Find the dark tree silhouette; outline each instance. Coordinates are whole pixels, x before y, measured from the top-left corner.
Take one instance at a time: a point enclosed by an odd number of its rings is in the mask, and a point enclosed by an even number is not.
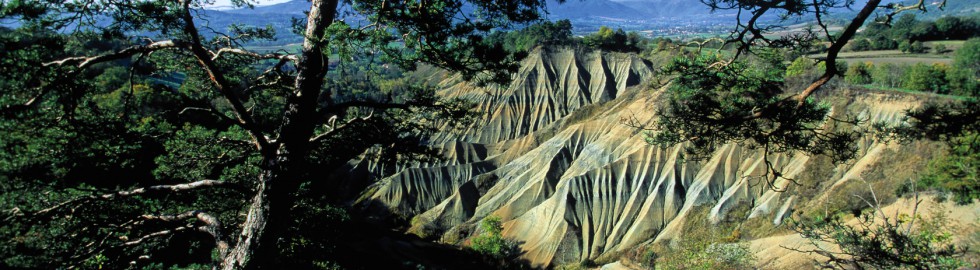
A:
[[[209,124],[193,123],[174,127],[163,134],[200,134],[197,152],[189,150],[187,156],[162,159],[157,169],[187,163],[209,173],[194,174],[179,168],[163,173],[171,183],[132,187],[137,180],[108,187],[63,194],[32,205],[13,204],[5,220],[18,238],[34,233],[39,227],[72,224],[90,234],[62,230],[59,240],[75,245],[51,264],[75,265],[119,247],[137,252],[142,245],[197,230],[213,237],[215,264],[224,269],[273,269],[281,267],[282,246],[304,187],[315,181],[313,157],[332,157],[334,162],[325,165],[337,166],[376,144],[405,144],[410,133],[431,122],[409,117],[461,117],[466,111],[425,91],[406,99],[359,98],[348,90],[325,86],[333,52],[344,62],[357,57],[379,55],[385,60],[409,69],[422,62],[460,73],[466,78],[482,81],[503,81],[518,66],[499,45],[492,46],[482,41],[491,30],[538,20],[544,0],[491,1],[487,0],[450,1],[380,0],[359,1],[313,0],[305,18],[294,25],[304,39],[299,53],[254,51],[243,45],[248,41],[273,37],[268,28],[234,24],[229,31],[211,29],[203,8],[210,0],[97,0],[57,1],[4,1],[1,19],[18,21],[16,33],[46,33],[51,39],[11,40],[4,71],[22,74],[20,79],[5,76],[3,114],[13,120],[47,116],[51,123],[76,123],[78,111],[93,108],[88,99],[100,97],[89,79],[104,68],[121,65],[130,70],[129,96],[142,93],[133,82],[133,74],[147,67],[173,70],[188,77],[177,93],[184,95],[185,90],[207,98],[177,104],[182,107],[165,109],[178,115],[212,119]],[[199,190],[227,188],[247,199],[246,205],[214,205],[214,209],[197,209],[200,203],[179,207],[180,202],[208,200],[204,197],[173,201],[156,208],[182,211],[168,214],[138,208],[114,213],[115,209],[140,198],[209,196]],[[16,178],[34,183],[53,183],[61,181],[27,173]],[[378,125],[399,119],[404,123],[419,122],[394,132]],[[133,125],[132,110],[122,110],[122,126]],[[117,46],[97,47],[100,41],[122,40]],[[252,180],[231,181],[231,174],[253,176]],[[63,114],[32,114],[60,107]],[[180,139],[162,144],[169,149],[181,146]],[[234,0],[236,6],[251,6],[249,0]],[[210,211],[230,212],[226,220]],[[59,43],[75,49],[58,52]],[[112,214],[97,223],[98,213]],[[268,68],[262,72],[253,72],[254,65]],[[198,174],[217,178],[188,179]],[[234,209],[246,209],[239,219]],[[260,118],[261,113],[271,112],[272,117]],[[24,121],[20,129],[31,129]],[[215,145],[227,147],[223,153]],[[215,149],[216,156],[206,156]]]

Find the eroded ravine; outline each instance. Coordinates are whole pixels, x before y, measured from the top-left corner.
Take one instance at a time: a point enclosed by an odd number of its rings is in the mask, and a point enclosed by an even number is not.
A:
[[[714,222],[722,219],[731,208],[741,202],[750,202],[750,217],[768,217],[777,224],[792,211],[800,198],[793,192],[778,192],[759,186],[759,178],[766,170],[761,151],[737,145],[725,145],[703,162],[684,161],[680,147],[662,148],[645,143],[645,133],[623,124],[622,119],[636,119],[645,125],[653,122],[662,90],[648,88],[647,82],[654,76],[655,67],[631,54],[576,53],[572,50],[538,51],[531,54],[510,85],[481,88],[450,78],[443,82],[439,93],[445,96],[468,98],[479,103],[484,116],[459,135],[440,134],[434,138],[447,158],[446,162],[407,168],[381,180],[362,197],[413,221],[412,233],[443,235],[445,241],[455,243],[474,232],[474,224],[491,215],[504,220],[504,236],[521,243],[525,258],[536,267],[577,262],[624,250],[648,241],[662,241],[680,237],[686,220],[695,207],[710,207],[708,218]],[[809,156],[801,154],[784,154],[769,157],[788,179],[809,170],[834,170],[832,180],[840,183],[862,178],[861,173],[878,160],[885,149],[897,149],[898,145],[881,143],[870,137],[860,140],[858,157],[848,163],[834,167],[816,167]],[[871,122],[898,122],[906,109],[919,105],[917,98],[899,94],[862,92],[845,94],[835,100],[832,115],[856,115]],[[776,188],[786,188],[792,183],[780,178],[775,183]]]

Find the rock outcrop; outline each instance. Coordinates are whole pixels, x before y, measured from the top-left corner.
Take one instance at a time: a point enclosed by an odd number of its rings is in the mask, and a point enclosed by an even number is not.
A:
[[[441,83],[440,95],[469,98],[478,102],[485,116],[461,134],[441,134],[433,139],[447,156],[445,163],[407,168],[378,182],[363,198],[383,205],[399,215],[414,218],[412,231],[442,234],[459,234],[488,216],[499,216],[504,222],[504,236],[521,244],[525,258],[535,266],[574,263],[625,250],[648,241],[663,241],[679,237],[692,208],[710,206],[708,217],[712,222],[720,221],[736,204],[748,202],[751,217],[772,217],[772,222],[779,225],[801,199],[792,192],[777,192],[760,184],[766,168],[761,151],[733,144],[720,147],[712,157],[701,162],[685,161],[680,146],[664,149],[645,143],[646,133],[622,124],[622,119],[634,119],[649,125],[655,118],[662,90],[649,88],[647,83],[653,76],[656,68],[635,56],[609,53],[577,53],[571,50],[538,51],[530,55],[510,86],[481,88],[450,78]],[[863,92],[835,94],[833,114],[859,115],[871,121],[899,121],[904,110],[919,103],[915,98],[901,95]],[[883,150],[898,147],[866,138],[861,141],[858,157],[850,163],[833,167],[813,168],[811,157],[801,154],[785,154],[768,157],[790,179],[807,170],[834,170],[832,181],[843,182],[861,178],[861,172],[880,158]],[[792,184],[784,178],[775,182],[776,188],[786,188]]]

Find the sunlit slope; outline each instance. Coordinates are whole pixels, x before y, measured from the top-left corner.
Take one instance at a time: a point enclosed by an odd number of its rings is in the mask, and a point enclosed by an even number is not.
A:
[[[775,180],[775,188],[790,190],[776,193],[760,182],[767,167],[759,150],[736,145],[724,145],[711,157],[700,162],[686,161],[679,146],[663,149],[646,143],[644,133],[623,124],[623,119],[633,119],[649,125],[654,120],[662,91],[648,87],[655,68],[634,56],[622,54],[576,53],[570,49],[551,52],[536,51],[526,61],[510,86],[481,88],[449,79],[443,82],[440,94],[477,100],[486,116],[460,135],[441,135],[436,138],[448,159],[443,163],[406,169],[380,181],[362,198],[385,206],[395,213],[412,219],[412,232],[461,244],[465,237],[474,234],[479,221],[489,216],[499,216],[504,222],[504,236],[520,243],[526,259],[536,266],[574,263],[625,250],[648,241],[661,241],[682,237],[685,221],[695,207],[711,207],[707,219],[715,222],[722,219],[733,206],[741,202],[749,202],[751,216],[781,223],[801,200],[812,201],[817,198],[799,198],[788,179]],[[772,155],[768,158],[786,177],[793,178],[807,170],[833,170],[833,176],[825,181],[841,183],[862,177],[862,171],[879,160],[884,149],[895,149],[900,146],[880,143],[869,137],[858,142],[860,148],[857,159],[843,165],[815,167],[811,157],[801,154]],[[842,116],[845,112],[870,121],[898,122],[904,110],[919,104],[914,97],[884,93],[846,92],[834,96],[832,114]]]

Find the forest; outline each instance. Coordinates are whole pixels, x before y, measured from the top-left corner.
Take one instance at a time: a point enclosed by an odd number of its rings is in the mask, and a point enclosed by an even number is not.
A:
[[[215,30],[202,15],[210,0],[53,0],[0,2],[0,21],[18,21],[0,28],[0,269],[462,269],[597,268],[601,262],[633,262],[652,269],[726,269],[763,268],[746,241],[763,238],[763,230],[800,236],[800,243],[825,243],[789,250],[816,258],[814,268],[953,269],[977,267],[976,241],[962,242],[944,217],[918,215],[919,193],[956,207],[975,207],[980,195],[980,133],[980,17],[945,16],[932,21],[918,21],[915,15],[938,10],[929,2],[883,5],[878,1],[701,1],[713,9],[746,12],[734,20],[731,36],[689,40],[650,37],[604,26],[594,33],[575,37],[570,20],[542,21],[546,1],[355,1],[313,0],[305,18],[292,20],[292,36],[303,40],[299,48],[253,49],[283,36],[270,26],[238,24]],[[703,220],[695,217],[676,226],[717,228],[684,230],[686,237],[667,245],[654,240],[670,233],[667,220],[640,244],[612,252],[590,252],[587,245],[611,246],[583,240],[591,227],[579,224],[566,231],[560,243],[577,242],[577,249],[559,250],[542,262],[530,235],[520,235],[521,221],[536,213],[488,195],[511,189],[586,193],[547,179],[537,187],[528,175],[560,176],[580,162],[552,162],[585,151],[627,151],[592,148],[558,151],[537,168],[515,156],[563,135],[560,130],[607,116],[599,113],[647,94],[657,95],[645,101],[650,120],[624,116],[614,126],[627,129],[652,151],[676,150],[669,161],[680,172],[708,164],[733,144],[757,153],[756,175],[745,175],[744,193],[839,196],[848,205],[831,204],[824,213],[808,208],[777,217],[779,224],[734,214],[710,225],[689,225]],[[907,147],[935,146],[929,157],[912,157],[924,170],[912,179],[897,179],[884,190],[843,194],[831,180],[804,179],[787,160],[804,155],[819,169],[851,166],[869,151],[864,141]],[[921,106],[902,108],[901,121],[835,114],[852,92],[922,100]],[[902,54],[931,54],[951,61],[930,64],[845,61],[844,53],[897,49]],[[765,15],[813,18],[813,28],[793,35],[755,20]],[[891,203],[907,197],[917,201],[913,211],[893,218],[875,192],[886,193]],[[821,21],[831,8],[860,10],[836,31]],[[428,221],[435,208],[459,211],[467,217],[452,225],[438,224],[448,213]],[[694,180],[677,180],[671,189],[681,193],[698,189]],[[493,108],[504,105],[523,117],[503,118]],[[520,177],[506,178],[507,164],[522,165]],[[762,198],[725,207],[749,211]],[[481,133],[491,129],[505,133],[491,143]],[[713,215],[705,206],[692,206],[691,215]],[[582,95],[559,81],[565,79],[581,84]],[[439,179],[465,179],[441,189]],[[423,197],[428,188],[441,190],[442,197]],[[429,179],[421,183],[397,184],[396,179]],[[536,106],[555,106],[554,111],[530,112]],[[235,0],[234,5],[247,8],[256,1]],[[588,201],[575,199],[568,208],[583,207]],[[564,223],[585,222],[567,213]],[[450,170],[467,165],[467,176]],[[722,191],[705,191],[720,202]],[[428,206],[400,206],[385,200]],[[767,223],[753,232],[751,222]],[[538,79],[534,87],[516,87]],[[511,92],[533,91],[525,97]]]

